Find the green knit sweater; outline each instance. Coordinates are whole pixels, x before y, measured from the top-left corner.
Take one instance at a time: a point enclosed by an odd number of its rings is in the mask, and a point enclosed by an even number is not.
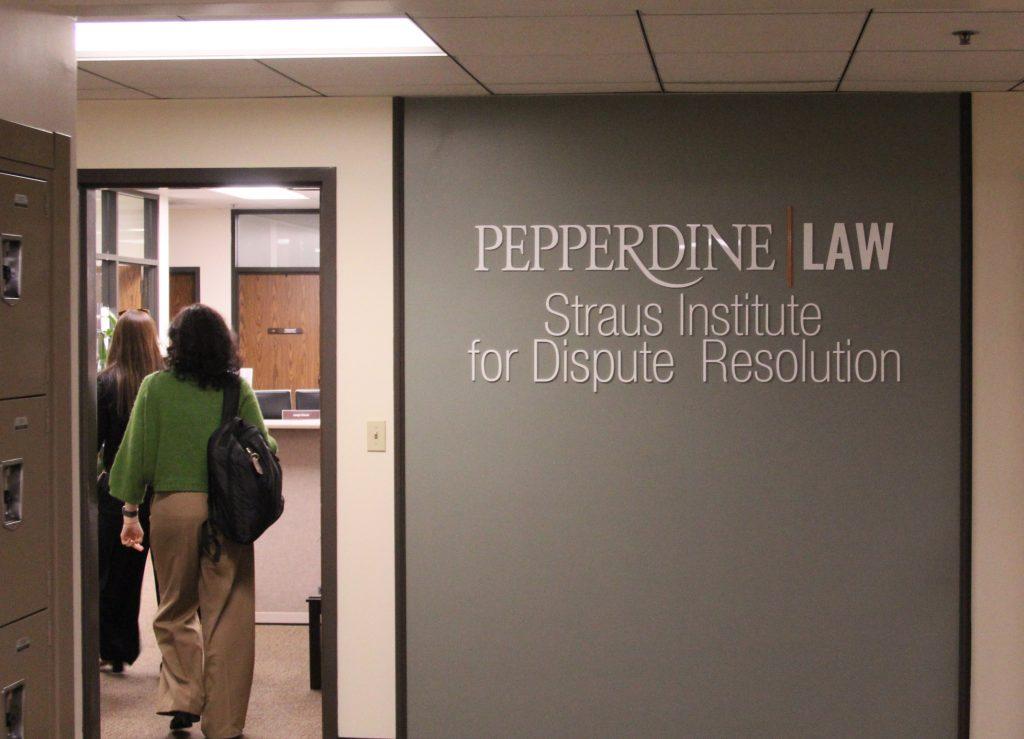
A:
[[[147,485],[152,485],[155,492],[208,492],[207,444],[210,437],[220,425],[223,391],[218,389],[201,389],[195,383],[177,378],[169,370],[148,375],[141,384],[124,437],[110,472],[110,493],[115,497],[129,503],[140,503],[144,499]],[[241,380],[239,416],[258,428],[266,438],[271,449],[276,452],[277,444],[267,431],[254,392],[247,382]]]

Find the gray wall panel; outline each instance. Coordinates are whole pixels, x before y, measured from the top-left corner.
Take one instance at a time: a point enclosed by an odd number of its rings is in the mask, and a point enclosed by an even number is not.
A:
[[[956,96],[845,95],[530,98],[406,102],[406,512],[409,735],[414,737],[555,736],[952,736],[956,725],[959,501],[959,140]],[[903,378],[899,384],[703,384],[699,372],[699,339],[676,336],[678,293],[630,272],[476,272],[476,224],[685,223],[773,223],[773,272],[739,272],[725,266],[685,292],[692,301],[713,302],[754,291],[769,301],[815,301],[825,313],[819,347],[850,336],[856,346],[900,349]],[[674,351],[678,370],[670,384],[604,385],[596,395],[585,385],[531,382],[530,341],[544,336],[545,297],[558,290],[591,302],[663,304],[666,333],[647,342]],[[894,221],[892,256],[888,272],[801,272],[791,292],[785,282],[785,206],[794,205],[796,222],[815,221],[820,254],[833,221]],[[521,349],[509,383],[470,383],[467,349],[475,337],[486,347]],[[572,345],[632,349],[642,338],[571,338]],[[733,348],[793,347],[800,339],[733,338]]]

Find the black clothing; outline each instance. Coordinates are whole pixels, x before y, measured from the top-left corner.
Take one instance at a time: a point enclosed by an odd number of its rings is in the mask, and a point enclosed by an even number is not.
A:
[[[98,443],[103,452],[103,469],[109,472],[113,465],[114,459],[123,439],[130,415],[130,410],[122,416],[118,413],[117,400],[117,390],[115,380],[102,374],[97,379],[98,433]]]
[[[98,511],[98,538],[100,605],[100,656],[103,660],[133,663],[140,653],[140,641],[138,624],[142,584],[149,544],[149,500],[144,501],[140,508],[139,520],[144,532],[143,552],[122,546],[120,539],[123,520],[121,510],[122,502],[110,495],[106,472],[110,469],[124,435],[130,414],[120,415],[117,411],[117,394],[115,384],[111,379],[101,376],[98,380],[97,392],[99,447],[102,452],[104,472],[97,483]]]
[[[140,653],[139,617],[142,585],[148,551],[149,531],[149,506],[148,499],[140,508],[139,520],[144,532],[143,552],[123,546],[120,541],[123,519],[121,511],[122,501],[111,497],[105,474],[98,487],[99,508],[98,517],[99,528],[98,535],[100,605],[100,659],[132,664]]]

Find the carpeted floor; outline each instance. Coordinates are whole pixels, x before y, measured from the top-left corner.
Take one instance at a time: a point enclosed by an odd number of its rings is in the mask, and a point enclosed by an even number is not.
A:
[[[306,626],[282,626],[262,625],[257,627],[256,666],[245,735],[246,739],[313,739],[321,736],[321,692],[308,690],[308,634]],[[142,652],[139,659],[121,674],[113,674],[106,670],[101,671],[102,739],[134,739],[202,737],[198,725],[189,732],[169,732],[169,718],[155,715],[154,708],[160,658],[151,626],[156,605],[151,574],[147,567],[140,621]]]

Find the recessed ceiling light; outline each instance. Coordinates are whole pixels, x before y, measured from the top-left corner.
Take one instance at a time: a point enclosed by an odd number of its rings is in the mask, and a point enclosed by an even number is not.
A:
[[[271,186],[240,186],[234,187],[211,188],[215,192],[247,200],[300,200],[309,198],[301,193],[283,187]]]
[[[78,60],[244,59],[417,56],[444,56],[444,52],[409,18],[346,18],[342,19],[289,19],[277,20],[76,22],[76,49]]]

